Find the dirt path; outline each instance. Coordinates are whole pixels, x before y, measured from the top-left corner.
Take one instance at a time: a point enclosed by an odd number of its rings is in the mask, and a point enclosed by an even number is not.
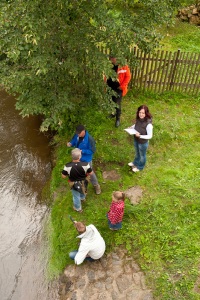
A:
[[[99,260],[94,262],[84,262],[81,266],[71,265],[66,268],[63,275],[60,276],[60,289],[59,287],[60,300],[100,300],[98,299],[111,300],[153,300],[153,296],[151,290],[146,285],[144,276],[139,267],[129,255],[128,257],[126,250],[117,249],[116,252],[108,254],[103,257]]]

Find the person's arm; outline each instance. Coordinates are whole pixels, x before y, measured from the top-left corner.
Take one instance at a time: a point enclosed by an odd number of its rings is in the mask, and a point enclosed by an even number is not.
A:
[[[87,149],[82,149],[82,153],[85,154],[94,154],[95,150],[96,152],[96,147],[95,143],[96,145],[95,141],[92,136],[88,135],[88,140]]]
[[[75,147],[76,145],[78,135],[76,134],[75,133],[70,142],[67,142],[67,147]]]
[[[66,166],[64,166],[64,168],[61,173],[62,178],[64,179],[68,176],[70,175],[68,174]]]
[[[149,140],[150,139],[152,138],[153,134],[153,125],[152,124],[148,124],[146,128],[147,134],[148,135],[139,135],[140,138]]]
[[[78,251],[74,259],[75,264],[80,265],[85,259],[86,258],[89,251],[89,248],[85,246],[87,245],[83,244],[85,245],[80,244]]]
[[[122,90],[127,86],[130,81],[131,77],[131,73],[129,68],[128,65],[125,69],[119,70],[123,72],[124,71],[125,71],[125,75],[123,80],[124,81],[120,82],[120,87]]]

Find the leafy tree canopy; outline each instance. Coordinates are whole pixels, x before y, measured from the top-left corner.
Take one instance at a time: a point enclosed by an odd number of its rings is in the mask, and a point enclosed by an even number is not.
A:
[[[74,122],[88,107],[105,110],[107,93],[105,93],[105,86],[102,74],[111,75],[111,65],[106,54],[110,51],[117,56],[119,62],[124,63],[126,58],[130,56],[130,46],[136,44],[140,48],[148,52],[155,48],[158,42],[158,38],[155,29],[158,25],[169,21],[173,11],[179,5],[178,0],[128,0],[124,1],[118,0],[103,1],[95,0],[34,0],[30,1],[16,0],[1,0],[0,7],[0,69],[1,83],[9,93],[17,95],[17,107],[23,116],[31,114],[41,114],[45,117],[40,130],[46,130],[50,127],[58,130],[70,122]],[[111,49],[106,51],[102,49]]]

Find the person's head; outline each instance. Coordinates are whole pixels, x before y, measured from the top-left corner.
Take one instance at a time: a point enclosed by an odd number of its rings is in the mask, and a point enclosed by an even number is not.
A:
[[[76,148],[71,151],[72,160],[80,160],[81,156],[81,150],[78,148]]]
[[[152,117],[152,116],[149,111],[148,107],[145,105],[140,105],[142,106],[138,107],[136,115],[136,119],[143,119],[141,120],[147,119],[151,119]]]
[[[74,225],[77,230],[79,233],[80,234],[84,233],[86,230],[86,226],[81,222],[75,222]]]
[[[109,56],[109,60],[111,61],[113,65],[116,65],[117,64],[117,60],[116,57],[112,56]]]
[[[114,192],[113,192],[112,196],[112,200],[116,202],[120,200],[124,201],[125,199],[125,193],[124,193],[120,191],[116,191]]]
[[[85,129],[84,125],[81,124],[77,126],[76,129],[76,134],[80,137],[84,137],[85,135]]]

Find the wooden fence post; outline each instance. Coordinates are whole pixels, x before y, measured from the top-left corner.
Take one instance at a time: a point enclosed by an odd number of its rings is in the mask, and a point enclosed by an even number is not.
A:
[[[170,91],[174,83],[174,79],[177,66],[180,53],[180,48],[177,52],[177,54],[173,65],[171,66],[173,67],[172,70],[172,74],[170,80],[170,84],[169,89]]]

